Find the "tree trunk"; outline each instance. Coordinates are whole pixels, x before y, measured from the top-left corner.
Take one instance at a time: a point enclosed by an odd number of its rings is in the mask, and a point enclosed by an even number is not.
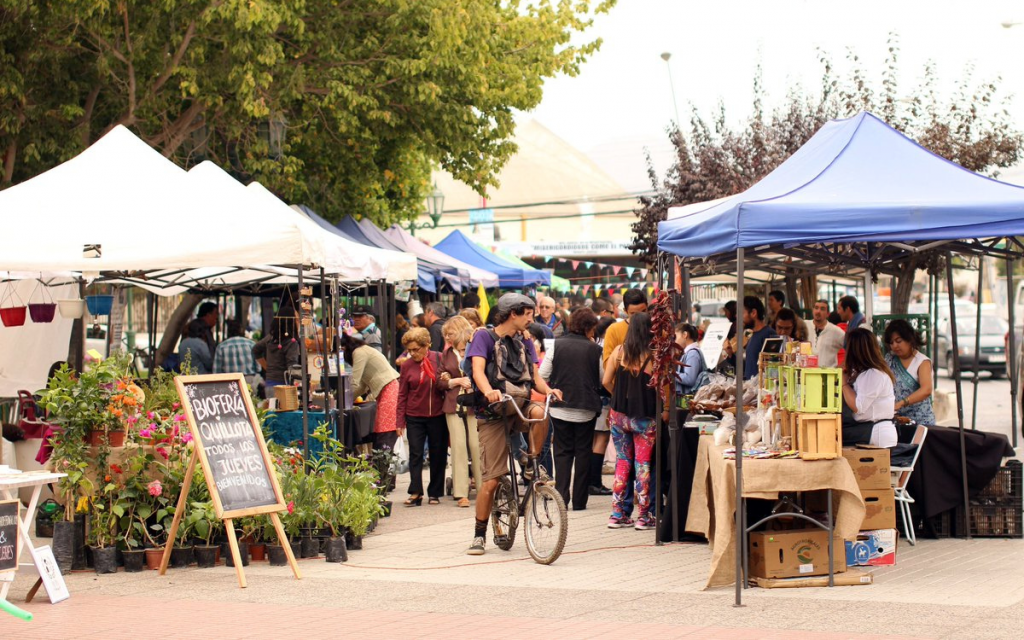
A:
[[[806,310],[812,309],[817,297],[818,288],[817,283],[817,276],[812,274],[806,274],[800,280],[801,309]]]
[[[155,357],[157,366],[163,363],[176,347],[181,334],[191,317],[193,312],[202,300],[203,296],[196,294],[185,294],[180,303],[171,316],[165,329]]]
[[[896,279],[896,284],[891,296],[891,309],[890,313],[899,315],[908,313],[909,304],[912,294],[915,277],[919,262],[919,256],[915,253],[904,265]]]

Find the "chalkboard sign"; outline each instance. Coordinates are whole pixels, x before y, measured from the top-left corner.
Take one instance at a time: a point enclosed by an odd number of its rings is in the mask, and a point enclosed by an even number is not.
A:
[[[245,380],[240,373],[223,375],[179,376],[175,380],[218,517],[229,518],[282,511],[286,508],[255,411],[248,393]]]
[[[0,502],[0,573],[13,572],[17,570],[20,545],[19,540],[19,511],[20,505],[17,500]]]

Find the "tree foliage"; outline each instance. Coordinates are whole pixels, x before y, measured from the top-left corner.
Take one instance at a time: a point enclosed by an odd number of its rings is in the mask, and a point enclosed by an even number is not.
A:
[[[925,65],[922,84],[904,95],[897,83],[898,45],[892,35],[878,90],[872,86],[855,53],[846,54],[851,67],[844,78],[838,77],[828,56],[820,55],[823,71],[820,88],[815,95],[807,95],[797,87],[791,90],[782,105],[768,114],[763,105],[764,97],[759,68],[754,79],[754,100],[751,114],[740,129],[731,128],[721,107],[710,122],[693,112],[688,136],[675,126],[668,132],[676,153],[673,164],[663,179],[659,179],[649,160],[648,171],[655,194],[642,198],[634,214],[632,251],[652,265],[657,255],[657,223],[666,219],[668,208],[730,196],[747,189],[782,163],[830,119],[849,117],[863,110],[870,111],[933,152],[972,171],[986,173],[1015,164],[1021,157],[1024,137],[1012,127],[1004,103],[999,100],[998,81],[975,83],[970,67],[952,96],[940,97],[938,75],[933,64]],[[914,273],[917,268],[937,268],[936,255],[920,255],[906,264],[893,297],[893,313],[904,312],[910,297]]]
[[[116,125],[126,125],[183,167],[208,158],[244,179],[258,179],[288,200],[305,202],[332,219],[352,212],[385,224],[420,213],[433,163],[483,193],[515,150],[513,110],[530,110],[540,102],[544,80],[559,73],[574,75],[600,42],[574,43],[573,36],[588,27],[594,14],[608,10],[615,0],[116,0],[62,0],[58,2],[0,0],[0,148],[4,164],[0,187],[15,184],[68,159]]]

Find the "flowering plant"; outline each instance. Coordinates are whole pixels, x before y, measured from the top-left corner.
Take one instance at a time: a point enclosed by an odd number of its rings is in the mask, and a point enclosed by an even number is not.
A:
[[[120,378],[113,383],[113,387],[106,410],[114,426],[119,426],[130,430],[139,421],[140,413],[145,401],[145,394],[141,388],[130,379]]]

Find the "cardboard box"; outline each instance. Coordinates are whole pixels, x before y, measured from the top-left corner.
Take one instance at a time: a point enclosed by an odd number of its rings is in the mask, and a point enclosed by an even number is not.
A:
[[[896,510],[893,488],[885,489],[865,489],[861,491],[865,504],[865,517],[859,530],[896,529]]]
[[[759,587],[771,589],[772,588],[828,587],[828,580],[827,576],[786,578],[779,579],[765,578],[756,578],[752,581]],[[872,574],[861,570],[852,569],[844,573],[834,575],[833,581],[835,586],[845,586],[868,585],[873,583]]]
[[[846,565],[851,566],[894,566],[896,562],[896,555],[898,535],[896,529],[886,529],[871,531],[861,531],[855,541],[845,541],[846,555]]]
[[[890,475],[890,453],[888,449],[882,448],[844,448],[842,453],[844,458],[848,461],[859,486],[862,490],[885,489],[891,486]]]
[[[750,578],[783,578],[828,575],[828,535],[825,530],[817,528],[799,530],[754,532],[749,535],[749,562]],[[837,536],[833,540],[834,550],[834,574],[846,571],[845,550],[842,539]]]

